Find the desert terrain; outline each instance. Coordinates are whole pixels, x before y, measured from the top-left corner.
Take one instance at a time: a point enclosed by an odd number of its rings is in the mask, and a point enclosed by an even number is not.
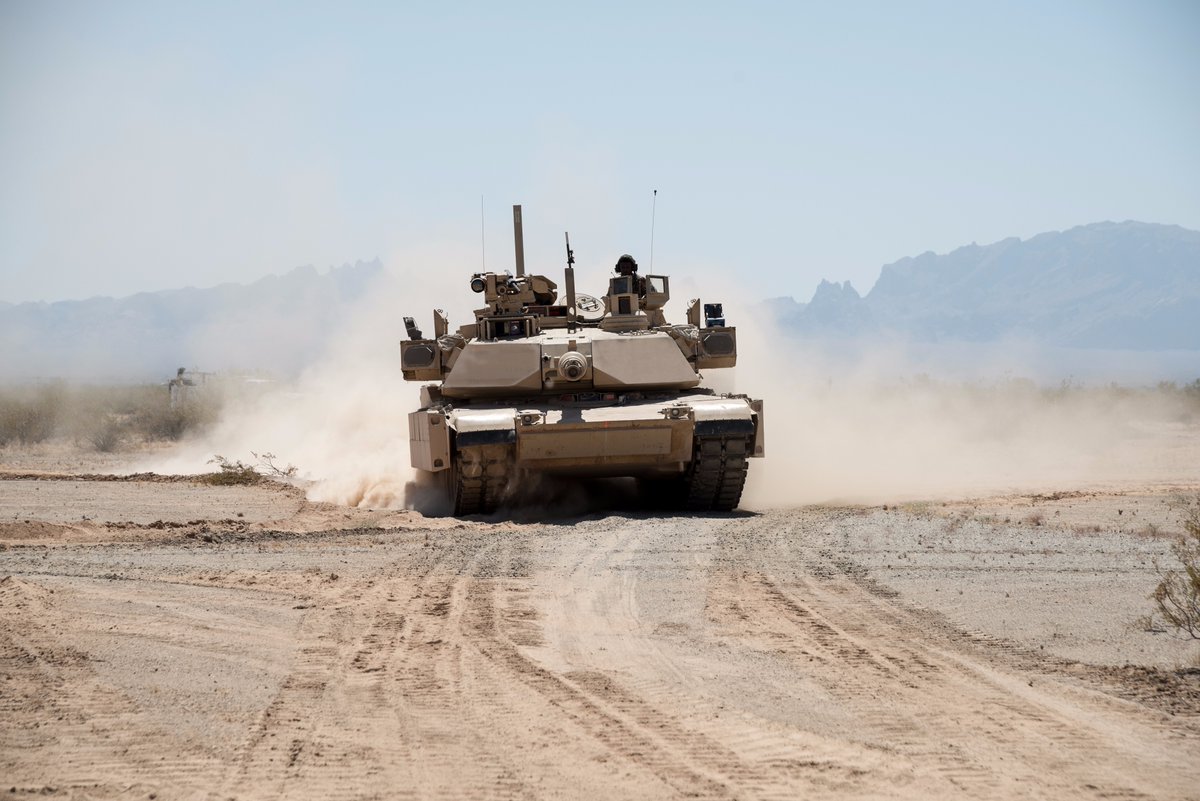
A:
[[[1200,797],[1200,642],[1140,624],[1172,535],[1180,530],[1178,500],[1200,492],[1183,468],[1176,480],[967,498],[768,509],[717,515],[666,515],[620,507],[543,520],[519,513],[463,520],[312,502],[301,488],[280,483],[217,487],[189,476],[121,475],[114,460],[45,447],[4,450],[0,487],[0,772],[8,797],[95,798],[1030,798],[1179,799]]]
[[[619,4],[104,2],[2,1],[0,20],[0,801],[682,801],[689,798],[752,801],[1200,801],[1200,2]]]

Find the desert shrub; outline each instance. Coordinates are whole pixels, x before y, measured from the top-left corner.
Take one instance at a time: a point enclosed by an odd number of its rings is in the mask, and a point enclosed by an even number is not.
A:
[[[123,427],[120,421],[107,416],[99,422],[96,426],[86,433],[85,438],[88,444],[97,451],[104,453],[112,452],[118,448],[123,438]]]
[[[276,461],[277,457],[271,453],[250,453],[258,461],[250,465],[239,460],[232,460],[217,454],[207,462],[218,467],[216,472],[199,475],[198,480],[214,485],[246,485],[257,484],[266,480],[289,482],[297,476],[298,468],[290,464],[281,467]]]
[[[1155,612],[1152,616],[1151,623],[1156,618],[1171,628],[1185,633],[1194,638],[1200,639],[1200,496],[1190,501],[1182,502],[1184,531],[1171,546],[1171,554],[1175,563],[1168,567],[1155,563],[1160,581],[1150,597],[1155,603]]]
[[[238,485],[250,485],[259,483],[264,480],[264,476],[256,470],[254,466],[246,464],[241,461],[232,461],[220,455],[216,455],[207,463],[217,465],[218,471],[202,475],[197,478],[205,483],[219,486]]]
[[[0,398],[0,446],[6,446],[12,442],[19,441],[22,424],[21,418],[22,408],[20,402],[8,397]]]
[[[188,434],[202,429],[216,420],[219,412],[218,404],[214,395],[199,395],[173,403],[168,389],[163,385],[142,385],[130,387],[110,388],[107,394],[93,390],[94,401],[104,405],[120,419],[126,436],[144,441],[177,441]]]
[[[1200,409],[1200,378],[1184,386],[1181,390],[1181,392],[1186,401],[1195,409]]]
[[[291,464],[284,466],[277,464],[277,458],[275,454],[267,452],[261,453],[250,452],[258,462],[256,469],[266,477],[276,480],[289,481],[295,478],[298,472],[298,468]]]
[[[112,452],[118,448],[124,439],[123,423],[120,415],[113,410],[113,405],[108,398],[99,398],[84,389],[76,388],[71,391],[68,403],[68,409],[60,425],[60,434],[71,438],[77,447],[93,449],[102,452]]]
[[[216,403],[201,401],[190,401],[172,405],[167,398],[155,403],[146,403],[134,413],[130,422],[131,428],[145,440],[177,441],[187,434],[201,429],[215,421],[217,417]]]
[[[16,443],[28,445],[42,442],[53,437],[69,437],[78,445],[108,453],[127,441],[176,441],[215,422],[220,414],[219,393],[196,393],[182,402],[172,403],[170,394],[165,384],[117,385],[72,385],[56,383],[38,386],[17,386],[0,388],[0,446]]]
[[[42,442],[55,434],[63,414],[65,403],[65,392],[60,384],[51,384],[37,387],[26,387],[8,391],[0,399],[0,446],[15,442],[27,445]]]

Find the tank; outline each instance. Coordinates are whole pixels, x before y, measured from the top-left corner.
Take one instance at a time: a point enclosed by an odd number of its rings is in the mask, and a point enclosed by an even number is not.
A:
[[[525,273],[521,206],[514,206],[515,272],[482,272],[471,275],[468,286],[484,300],[473,321],[453,331],[443,310],[434,310],[432,336],[427,338],[410,317],[404,318],[408,339],[401,343],[401,366],[405,380],[422,382],[420,408],[408,416],[412,466],[436,476],[455,515],[493,512],[499,505],[518,504],[534,476],[633,477],[654,505],[693,511],[727,511],[738,507],[751,458],[764,456],[764,401],[739,394],[723,394],[703,385],[703,371],[735,367],[737,356],[736,328],[727,324],[720,303],[688,302],[684,323],[668,323],[663,312],[671,294],[668,275],[642,275],[632,255],[619,256],[604,295],[578,294],[574,285],[574,255],[566,235],[565,295],[549,277]]]

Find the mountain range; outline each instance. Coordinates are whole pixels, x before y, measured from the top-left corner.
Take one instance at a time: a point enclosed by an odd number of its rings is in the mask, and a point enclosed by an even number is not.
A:
[[[942,255],[927,253],[886,264],[873,288],[862,296],[847,282],[822,281],[808,303],[780,297],[762,304],[787,336],[820,344],[850,345],[865,353],[882,340],[942,354],[961,346],[1025,344],[1034,348],[1071,351],[1059,364],[1112,364],[1109,352],[1171,352],[1185,374],[1200,373],[1200,233],[1176,226],[1129,222],[1104,222],[981,246],[972,244]],[[107,381],[163,379],[181,366],[212,370],[264,370],[290,376],[321,357],[334,332],[379,295],[384,266],[378,260],[348,264],[323,273],[309,266],[249,283],[50,303],[0,304],[0,381],[58,378]]]
[[[323,273],[311,266],[299,267],[285,274],[268,276],[248,284],[229,283],[210,288],[192,288],[137,294],[122,298],[97,297],[85,300],[0,305],[0,380],[33,380],[55,378],[103,381],[156,380],[170,376],[180,366],[212,370],[264,370],[280,375],[294,374],[321,355],[332,332],[347,319],[384,267],[378,260],[340,266]]]
[[[1175,226],[1131,222],[1104,222],[1038,235],[1026,240],[1011,238],[985,246],[973,244],[940,256],[931,252],[885,265],[874,287],[863,297],[848,283],[821,282],[808,304],[787,297],[768,301],[768,308],[788,331],[805,338],[900,338],[916,342],[990,342],[1010,338],[1051,346],[1089,349],[1200,350],[1200,233]]]

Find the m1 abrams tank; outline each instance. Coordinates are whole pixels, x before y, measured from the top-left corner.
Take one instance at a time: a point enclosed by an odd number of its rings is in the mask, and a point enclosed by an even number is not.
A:
[[[439,475],[455,515],[491,512],[518,493],[531,473],[581,477],[635,477],[659,505],[695,511],[728,511],[738,506],[751,458],[764,456],[763,402],[743,395],[721,394],[701,386],[701,370],[733,367],[736,362],[736,329],[725,324],[721,304],[689,303],[684,324],[668,324],[662,311],[670,296],[667,275],[640,275],[634,258],[621,255],[605,295],[599,298],[574,292],[574,257],[567,236],[566,294],[560,303],[556,283],[543,275],[525,275],[520,205],[514,207],[516,274],[485,272],[471,276],[470,289],[482,295],[486,305],[475,311],[475,321],[452,332],[443,311],[434,310],[433,338],[426,338],[409,317],[404,318],[409,339],[401,344],[402,369],[405,380],[433,382],[421,388],[421,409],[408,415],[412,466]]]

